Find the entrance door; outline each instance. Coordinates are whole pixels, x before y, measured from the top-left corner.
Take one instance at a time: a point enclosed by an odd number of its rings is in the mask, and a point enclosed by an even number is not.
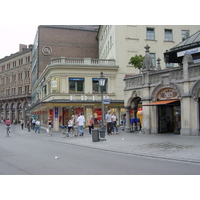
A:
[[[164,106],[158,106],[158,132],[161,133],[173,133],[180,134],[181,124],[181,115],[180,110],[181,112],[180,106],[171,106],[168,105]]]
[[[173,120],[174,120],[173,115],[173,107],[171,106],[158,106],[158,132],[161,133],[172,133],[174,129],[174,125]]]

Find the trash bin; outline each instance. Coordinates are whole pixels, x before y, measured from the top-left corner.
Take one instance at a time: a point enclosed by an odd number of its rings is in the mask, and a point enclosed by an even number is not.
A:
[[[98,142],[99,140],[99,130],[97,129],[93,129],[92,132],[92,141],[94,142]]]

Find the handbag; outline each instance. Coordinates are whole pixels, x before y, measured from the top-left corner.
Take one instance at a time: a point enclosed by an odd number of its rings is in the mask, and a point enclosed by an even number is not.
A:
[[[49,133],[49,128],[48,129],[47,127],[46,132]]]

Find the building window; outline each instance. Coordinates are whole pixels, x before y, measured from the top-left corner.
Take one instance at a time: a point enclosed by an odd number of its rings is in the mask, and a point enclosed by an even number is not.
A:
[[[154,53],[150,53],[151,59],[152,59],[152,63],[155,68],[156,65],[156,54]]]
[[[9,96],[10,92],[10,89],[7,89],[6,92],[6,96]]]
[[[22,73],[19,73],[18,76],[18,80],[22,80]]]
[[[189,36],[190,34],[189,35],[189,30],[183,30],[182,29],[181,34],[182,41],[186,40]]]
[[[164,35],[165,39],[165,41],[173,41],[173,37],[172,30],[170,29],[165,29]]]
[[[10,63],[7,64],[7,69],[10,69]]]
[[[5,65],[2,66],[2,71],[5,71]]]
[[[13,67],[16,67],[16,61],[13,62]]]
[[[22,87],[18,87],[18,94],[22,94]]]
[[[83,93],[84,91],[84,78],[69,78],[69,92],[72,93]]]
[[[15,82],[16,80],[16,75],[12,75],[12,82]]]
[[[28,78],[29,78],[29,71],[25,71],[25,79]]]
[[[99,86],[98,78],[94,78],[92,79],[93,93],[101,93],[101,88]],[[107,93],[107,89],[108,79],[106,79],[105,84],[103,88],[103,92],[106,93]]]
[[[15,95],[15,90],[17,89],[13,88],[12,89],[12,95]]]
[[[147,28],[146,31],[146,39],[151,40],[155,40],[155,29],[153,28]]]
[[[28,85],[26,86],[25,87],[25,94],[29,93],[29,85]]]

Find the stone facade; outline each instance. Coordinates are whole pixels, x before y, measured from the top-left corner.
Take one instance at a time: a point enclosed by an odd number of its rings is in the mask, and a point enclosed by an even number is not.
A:
[[[173,121],[172,126],[177,126],[181,135],[199,135],[199,112],[200,104],[199,106],[200,92],[200,63],[194,64],[191,55],[185,55],[183,58],[182,65],[178,67],[170,68],[159,70],[152,69],[147,66],[143,66],[142,74],[132,76],[128,76],[124,78],[125,86],[124,92],[125,100],[125,107],[127,107],[127,131],[130,131],[130,124],[129,109],[134,107],[138,108],[139,103],[141,104],[143,112],[142,132],[156,134],[160,132],[159,126],[161,115],[159,114],[160,110],[165,109],[167,105],[171,109],[177,109],[172,114],[171,119]],[[170,100],[175,100],[178,105],[173,105]],[[165,104],[159,105],[163,102],[167,104]],[[171,133],[175,130],[170,130]],[[148,58],[147,54],[145,57]],[[177,125],[173,123],[178,123]]]
[[[31,76],[32,54],[32,44],[27,49],[26,45],[20,45],[20,51],[16,53],[6,57],[0,60],[0,109],[1,121],[8,118],[13,122],[14,120],[18,121],[22,118],[27,119],[29,118],[29,105],[31,101],[31,91],[32,85]]]

